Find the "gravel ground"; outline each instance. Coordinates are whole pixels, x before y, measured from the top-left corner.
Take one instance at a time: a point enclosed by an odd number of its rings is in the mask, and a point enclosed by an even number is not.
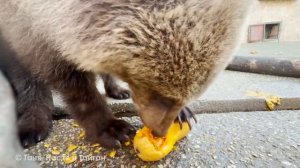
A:
[[[126,146],[116,150],[116,154],[113,159],[110,155],[112,150],[107,150],[99,146],[86,143],[80,135],[82,130],[75,124],[73,120],[64,120],[54,121],[54,127],[48,139],[29,149],[25,150],[25,157],[30,158],[39,161],[42,167],[117,167],[221,167],[226,167],[230,168],[239,167],[270,167],[274,168],[281,167],[300,167],[300,111],[280,111],[274,112],[229,113],[223,114],[208,114],[198,115],[198,124],[194,124],[193,128],[188,137],[180,141],[177,145],[174,151],[165,158],[157,162],[142,162],[135,154],[132,145]],[[57,157],[63,154],[72,155],[77,155],[77,160],[70,164],[66,164],[61,158]],[[138,117],[124,118],[137,128],[142,126]],[[73,143],[77,148],[70,152],[66,149]]]

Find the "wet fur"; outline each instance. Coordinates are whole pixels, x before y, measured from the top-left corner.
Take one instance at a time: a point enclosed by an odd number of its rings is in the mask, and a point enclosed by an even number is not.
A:
[[[127,138],[131,128],[128,124],[114,118],[105,104],[102,96],[95,89],[95,73],[108,73],[118,77],[128,83],[132,91],[132,97],[144,123],[151,128],[158,135],[164,135],[171,124],[184,106],[196,97],[202,94],[219,72],[224,69],[239,43],[244,21],[251,1],[245,0],[158,0],[151,1],[139,0],[71,0],[67,1],[55,0],[48,1],[40,0],[0,0],[0,18],[7,18],[1,20],[0,27],[5,39],[9,42],[12,48],[16,51],[20,61],[27,67],[36,79],[61,92],[75,117],[85,128],[89,137],[94,141],[99,141],[110,147]],[[120,126],[127,128],[122,130]]]

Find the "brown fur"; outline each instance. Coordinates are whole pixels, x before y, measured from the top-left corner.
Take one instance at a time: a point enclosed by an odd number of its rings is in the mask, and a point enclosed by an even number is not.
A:
[[[94,80],[94,73],[108,73],[116,76],[128,83],[132,91],[132,97],[144,123],[158,135],[164,135],[171,124],[185,105],[196,97],[202,94],[220,70],[224,69],[238,45],[243,23],[251,1],[243,0],[157,0],[150,1],[140,0],[71,0],[67,1],[55,0],[0,0],[0,18],[7,18],[0,21],[0,27],[5,37],[20,56],[20,60],[31,69],[32,74],[42,81],[62,92],[75,116],[88,131],[92,139],[106,138],[120,132],[119,127],[110,123],[115,120],[105,105],[103,99],[96,91]],[[115,133],[106,134],[109,127],[115,128]]]
[[[5,42],[0,35],[0,69],[8,79],[13,89],[16,100],[16,110],[18,119],[17,123],[19,136],[23,146],[27,147],[32,145],[46,138],[47,137],[49,128],[52,126],[52,112],[54,108],[51,92],[49,88],[42,82],[39,81],[32,77],[31,73],[29,72],[27,68],[20,64],[18,60],[16,55]]]

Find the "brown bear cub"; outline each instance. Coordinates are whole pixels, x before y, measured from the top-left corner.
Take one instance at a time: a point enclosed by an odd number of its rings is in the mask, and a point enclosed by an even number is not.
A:
[[[169,127],[174,120],[188,120],[192,113],[185,106],[194,99],[201,95],[220,71],[224,69],[238,46],[244,27],[244,23],[251,0],[155,0],[151,1],[141,0],[70,0],[66,1],[56,0],[47,1],[31,0],[0,0],[0,18],[6,18],[0,20],[0,30],[4,39],[15,53],[7,56],[15,56],[20,63],[22,72],[16,74],[17,81],[23,80],[25,84],[15,85],[20,87],[16,92],[19,103],[19,129],[26,133],[20,137],[27,143],[34,143],[46,137],[50,124],[50,113],[53,109],[52,99],[49,89],[54,89],[61,93],[73,117],[84,127],[88,140],[110,148],[117,147],[134,133],[133,127],[125,121],[115,118],[96,88],[96,74],[102,74],[106,84],[106,90],[111,97],[120,98],[125,98],[129,96],[128,92],[117,86],[110,75],[117,77],[128,83],[131,90],[131,96],[144,124],[153,130],[156,137],[165,135]]]

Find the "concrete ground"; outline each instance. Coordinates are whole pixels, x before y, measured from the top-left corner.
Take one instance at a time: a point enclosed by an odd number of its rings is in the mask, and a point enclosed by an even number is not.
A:
[[[142,162],[135,154],[132,145],[126,146],[116,150],[116,154],[114,158],[109,157],[111,150],[107,150],[100,147],[93,147],[79,137],[81,129],[73,125],[73,120],[68,120],[54,121],[54,127],[50,137],[36,146],[29,149],[25,150],[26,156],[35,156],[40,163],[42,167],[63,167],[67,166],[62,159],[58,158],[63,154],[71,154],[66,150],[71,143],[78,147],[71,153],[75,153],[77,157],[76,161],[67,167],[170,167],[226,167],[230,168],[239,167],[268,167],[272,168],[287,167],[295,168],[300,167],[300,111],[277,111],[275,112],[256,112],[246,113],[242,112],[222,114],[208,114],[198,115],[198,124],[194,124],[192,130],[186,138],[177,143],[176,150],[169,154],[166,158],[156,162]],[[124,118],[136,127],[141,127],[141,122],[137,116],[132,118]],[[57,156],[52,153],[55,146],[60,152]]]
[[[239,50],[236,54],[236,55],[241,56],[264,56],[269,57],[288,58],[292,58],[290,59],[296,58],[300,58],[300,42],[259,42],[257,43],[248,43],[242,44]]]
[[[198,100],[229,100],[244,99],[248,99],[252,97],[246,93],[253,91],[263,92],[267,92],[272,94],[277,95],[283,98],[287,98],[300,97],[300,89],[295,88],[299,88],[300,79],[296,78],[282,77],[277,76],[265,75],[250,73],[246,73],[234,71],[225,71],[218,76],[218,77],[203,95]],[[290,89],[294,87],[295,89]]]

